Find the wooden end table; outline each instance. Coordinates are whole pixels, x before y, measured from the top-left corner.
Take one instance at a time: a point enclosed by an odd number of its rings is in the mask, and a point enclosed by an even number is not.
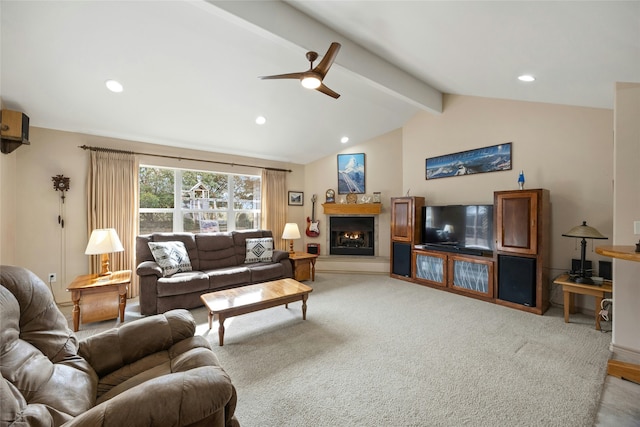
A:
[[[318,257],[318,254],[313,254],[301,252],[296,252],[292,253],[289,253],[289,259],[291,260],[293,268],[294,279],[299,281],[310,280],[315,281],[315,264]]]
[[[565,323],[569,323],[569,317],[570,313],[575,313],[574,294],[590,295],[595,297],[595,330],[601,330],[600,321],[600,317],[601,303],[606,293],[613,293],[613,283],[609,281],[604,281],[602,285],[581,284],[571,281],[568,274],[562,274],[554,280],[554,283],[562,286],[564,297],[564,319]]]
[[[308,295],[314,289],[293,279],[286,278],[274,281],[261,283],[213,292],[201,295],[201,299],[208,310],[208,317],[209,329],[211,329],[214,316],[217,316],[219,324],[219,345],[223,347],[225,330],[224,323],[226,318],[249,313],[281,305],[288,307],[288,303],[302,300],[302,318],[306,320],[307,301]]]
[[[124,323],[124,314],[126,306],[126,298],[127,290],[131,280],[131,270],[123,270],[114,272],[107,276],[101,276],[97,274],[83,275],[76,277],[66,290],[71,292],[73,304],[73,329],[76,333],[79,329],[80,319],[84,323],[88,323],[120,317],[120,321]],[[81,301],[82,303],[82,317],[81,314]]]

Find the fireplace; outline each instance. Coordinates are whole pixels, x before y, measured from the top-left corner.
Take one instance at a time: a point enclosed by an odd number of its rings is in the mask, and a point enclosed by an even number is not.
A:
[[[374,217],[348,216],[332,216],[329,223],[330,237],[330,249],[329,253],[332,255],[350,255],[375,256],[374,233],[375,226]]]

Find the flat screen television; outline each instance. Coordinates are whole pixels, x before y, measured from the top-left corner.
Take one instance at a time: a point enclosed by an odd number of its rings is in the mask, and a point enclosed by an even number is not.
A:
[[[422,242],[425,248],[469,254],[491,256],[494,249],[493,216],[493,205],[447,205],[445,206],[423,206]]]

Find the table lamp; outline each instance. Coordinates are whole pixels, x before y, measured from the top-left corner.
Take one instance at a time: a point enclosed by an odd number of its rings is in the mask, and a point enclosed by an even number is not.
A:
[[[293,245],[293,240],[301,237],[299,229],[297,223],[286,223],[281,239],[290,240],[289,253],[294,254]]]
[[[118,252],[125,251],[115,229],[111,228],[107,228],[105,229],[97,229],[93,230],[84,254],[89,255],[101,255],[101,270],[98,276],[107,276],[111,274],[109,267],[109,254],[113,252]]]
[[[608,239],[594,228],[587,225],[585,220],[581,225],[574,227],[566,233],[561,235],[567,237],[581,238],[581,249],[580,270],[577,275],[577,276],[572,279],[577,283],[588,284],[595,284],[593,280],[587,276],[585,265],[586,239]]]

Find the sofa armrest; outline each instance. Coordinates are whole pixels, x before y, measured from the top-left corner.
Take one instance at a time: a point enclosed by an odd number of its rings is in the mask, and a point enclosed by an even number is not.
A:
[[[237,425],[234,417],[237,395],[229,377],[220,367],[205,366],[192,369],[185,372],[174,373],[151,379],[104,402],[64,424],[65,427],[78,426],[137,426],[168,425],[177,426],[201,424],[206,420],[206,424],[218,427]]]
[[[136,271],[137,275],[141,276],[154,275],[158,277],[163,277],[163,273],[161,267],[154,261],[143,261],[137,266]]]
[[[287,251],[279,250],[273,250],[273,254],[272,261],[275,262],[279,262],[281,261],[289,258],[289,254]]]
[[[175,309],[162,314],[155,315],[140,319],[92,336],[80,341],[78,353],[89,363],[101,378],[105,375],[151,354],[168,349],[177,342],[194,336],[196,325],[194,318],[189,311],[182,309]]]

